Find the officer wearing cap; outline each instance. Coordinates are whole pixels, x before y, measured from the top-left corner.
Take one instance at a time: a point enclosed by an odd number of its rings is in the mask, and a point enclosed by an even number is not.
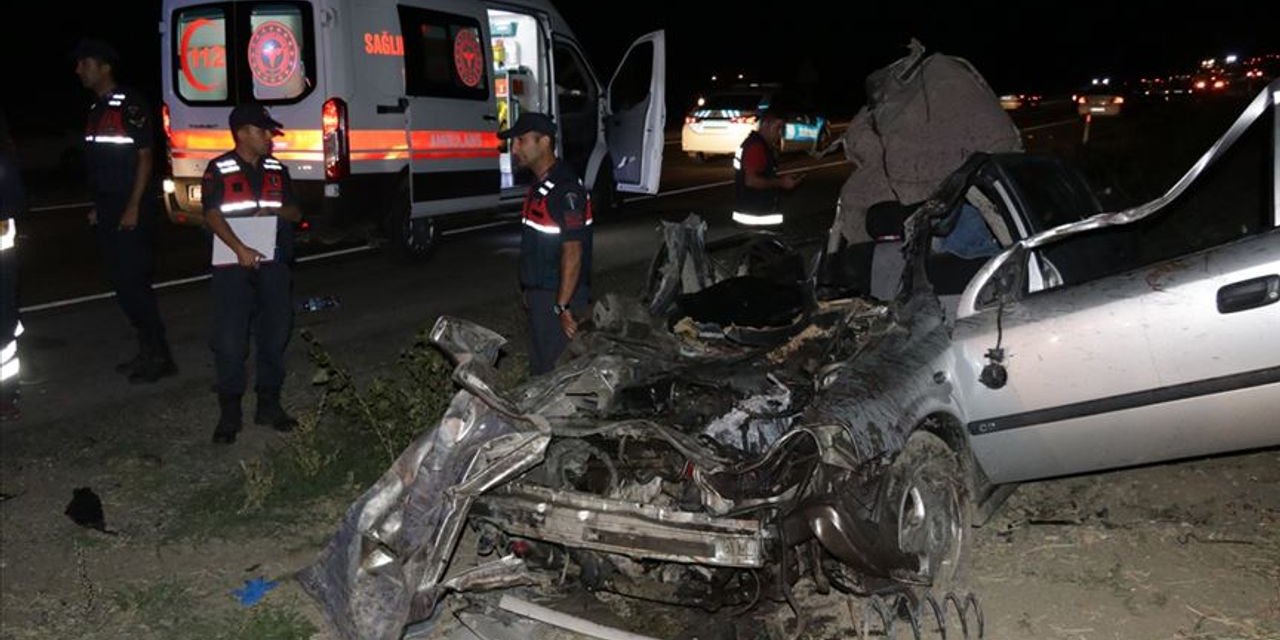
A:
[[[541,113],[527,112],[520,116],[512,128],[498,133],[500,138],[510,140],[512,154],[519,166],[532,172],[534,180],[525,197],[522,212],[522,233],[519,278],[529,319],[531,373],[537,375],[550,371],[578,329],[578,317],[584,316],[590,297],[590,273],[592,249],[592,205],[588,194],[575,172],[555,155],[556,125],[549,117]]]
[[[116,367],[117,371],[127,374],[131,382],[151,382],[178,372],[171,356],[151,283],[153,260],[151,244],[153,230],[157,217],[157,199],[152,172],[154,161],[154,134],[150,108],[138,92],[118,85],[113,72],[119,57],[109,44],[95,40],[82,40],[72,54],[76,62],[75,71],[83,86],[94,93],[96,100],[89,112],[84,133],[85,155],[94,205],[89,218],[118,301],[137,333],[139,350],[136,356]]]
[[[211,344],[215,357],[220,414],[213,436],[214,443],[233,443],[242,424],[241,400],[247,386],[246,363],[251,332],[256,342],[255,390],[257,398],[254,422],[281,431],[291,431],[297,422],[280,405],[280,395],[285,376],[285,353],[292,329],[291,282],[289,264],[293,258],[293,224],[302,218],[286,167],[271,155],[273,136],[281,133],[282,126],[258,103],[236,105],[228,120],[236,148],[210,161],[202,178],[202,196],[207,228],[235,255],[235,264],[213,266],[214,326]],[[239,237],[229,221],[252,216],[274,216],[276,220],[276,242],[273,249],[255,250]]]
[[[760,115],[757,130],[750,133],[735,154],[733,162],[735,173],[735,205],[732,217],[735,223],[750,226],[776,226],[783,222],[781,203],[782,192],[794,189],[802,179],[797,175],[779,176],[777,172],[778,162],[777,157],[785,129],[785,119],[779,112],[767,110]]]

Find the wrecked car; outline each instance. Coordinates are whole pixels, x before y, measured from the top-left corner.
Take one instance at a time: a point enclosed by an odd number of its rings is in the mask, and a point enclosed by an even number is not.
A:
[[[579,336],[561,367],[510,391],[496,389],[494,369],[504,338],[464,319],[440,318],[432,340],[455,360],[459,391],[439,423],[426,431],[347,512],[333,540],[300,580],[344,638],[398,639],[407,624],[430,618],[449,593],[535,584],[570,572],[588,588],[705,608],[749,607],[763,597],[792,602],[791,587],[798,579],[856,594],[947,583],[960,571],[969,527],[982,521],[1018,481],[1280,444],[1273,412],[1280,399],[1280,208],[1275,193],[1280,93],[1278,81],[1255,99],[1221,139],[1161,198],[1123,211],[1105,213],[1078,177],[1052,161],[998,154],[974,154],[918,207],[886,206],[868,213],[868,231],[899,260],[880,262],[896,285],[878,300],[835,275],[819,285],[815,265],[795,253],[769,256],[727,273],[706,255],[702,222],[665,223],[665,258],[644,302],[610,296],[595,305],[592,329]],[[1226,201],[1207,203],[1193,191],[1229,153],[1244,150],[1243,167],[1267,169],[1257,198],[1240,200],[1239,222],[1220,235],[1202,232],[1200,246],[1147,250],[1132,235],[1187,203],[1221,216]],[[469,526],[491,560],[469,570],[449,571],[460,539]]]

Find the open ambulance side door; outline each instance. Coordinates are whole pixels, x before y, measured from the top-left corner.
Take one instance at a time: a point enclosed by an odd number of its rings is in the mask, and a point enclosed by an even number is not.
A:
[[[661,174],[665,120],[665,30],[645,34],[631,45],[609,84],[605,112],[605,133],[617,188],[621,192],[657,194]]]

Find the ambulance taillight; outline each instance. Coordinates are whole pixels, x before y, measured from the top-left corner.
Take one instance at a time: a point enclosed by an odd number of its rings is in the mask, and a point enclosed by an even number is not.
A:
[[[326,180],[338,180],[344,178],[349,174],[350,166],[347,107],[345,101],[337,98],[331,98],[324,103],[322,111],[322,128],[325,174]]]

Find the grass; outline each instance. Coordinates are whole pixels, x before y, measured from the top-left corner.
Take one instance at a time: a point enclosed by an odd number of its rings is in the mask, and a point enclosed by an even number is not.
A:
[[[379,477],[412,441],[437,423],[456,389],[451,380],[452,365],[430,344],[425,329],[401,352],[394,366],[364,382],[336,362],[314,336],[304,333],[317,374],[320,399],[315,409],[300,417],[300,426],[260,457],[241,462],[237,472],[187,496],[166,533],[169,538],[228,536],[248,529],[289,527],[315,517],[313,506],[318,500],[350,500]]]
[[[215,640],[306,640],[318,631],[303,615],[289,606],[277,604],[260,604],[248,610],[218,611],[201,603],[202,599],[184,584],[171,580],[122,588],[111,594],[110,600],[120,614],[116,619],[135,633],[149,631],[156,636],[168,639]]]

